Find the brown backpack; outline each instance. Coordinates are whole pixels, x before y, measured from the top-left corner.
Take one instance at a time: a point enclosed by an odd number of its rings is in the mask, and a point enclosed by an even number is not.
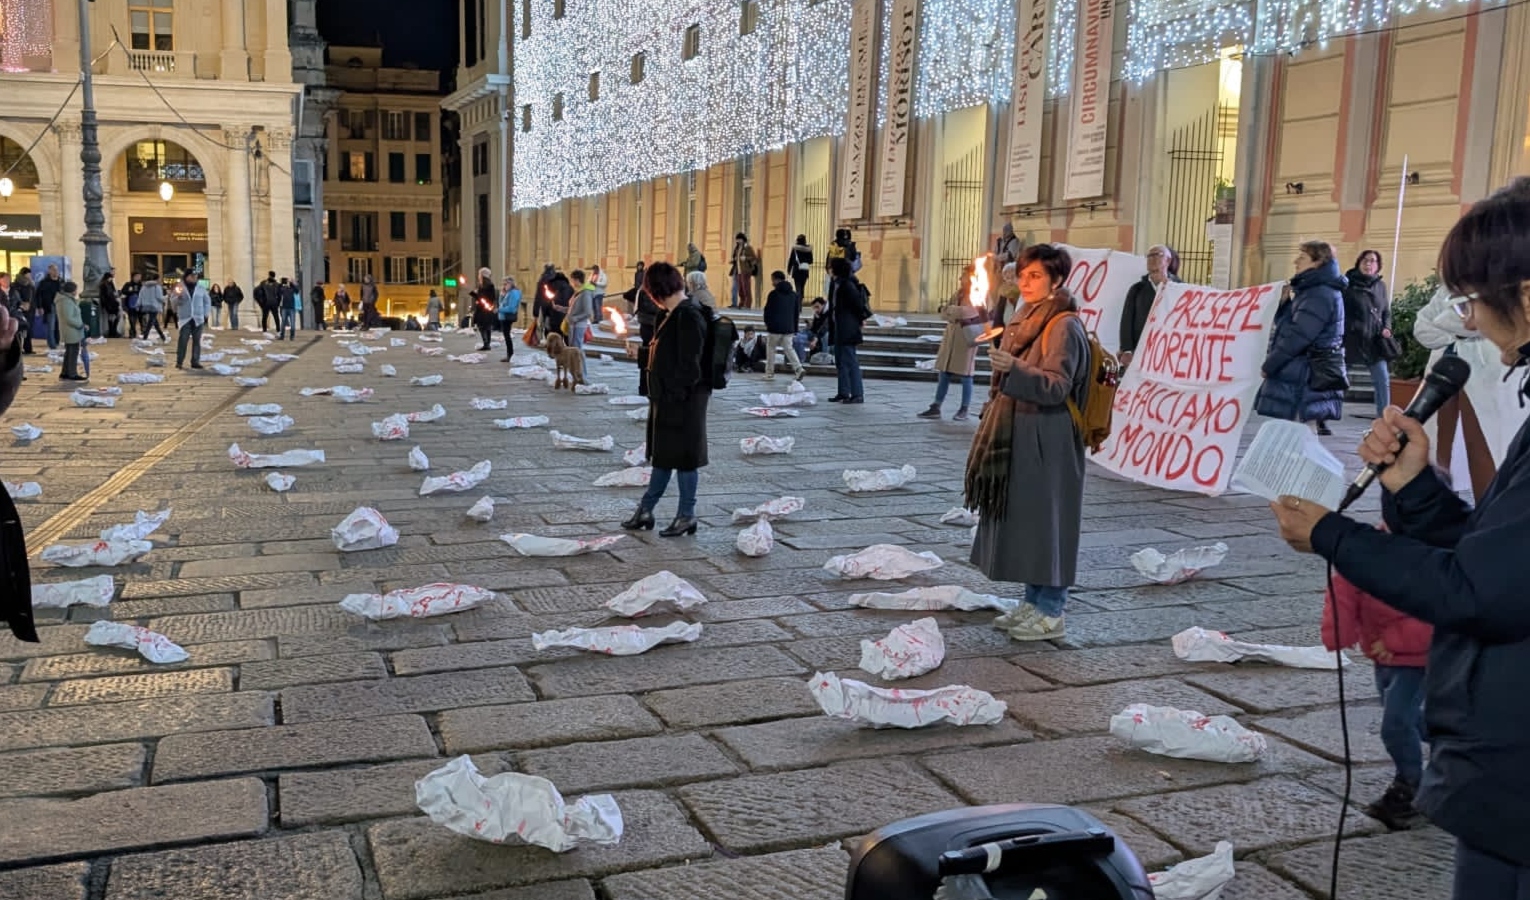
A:
[[[1113,408],[1120,381],[1120,364],[1116,357],[1104,349],[1095,332],[1085,330],[1090,350],[1088,365],[1089,380],[1084,404],[1081,409],[1070,394],[1067,401],[1069,410],[1082,443],[1094,454],[1098,454],[1111,434]],[[1049,330],[1054,322],[1070,317],[1077,318],[1077,314],[1069,312],[1056,315],[1046,326]]]

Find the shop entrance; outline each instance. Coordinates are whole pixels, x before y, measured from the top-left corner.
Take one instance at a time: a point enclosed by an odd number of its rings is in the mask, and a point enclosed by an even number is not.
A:
[[[15,215],[0,215],[0,271],[16,275],[20,268],[29,266],[31,257],[43,254],[41,216]]]
[[[177,272],[197,271],[205,273],[208,253],[207,220],[188,218],[141,218],[133,217],[129,218],[131,273],[162,278],[172,277]]]

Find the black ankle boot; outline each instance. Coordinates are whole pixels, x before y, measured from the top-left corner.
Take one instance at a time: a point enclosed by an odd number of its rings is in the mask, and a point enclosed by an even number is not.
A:
[[[652,530],[655,526],[655,519],[651,511],[639,507],[630,518],[621,524],[622,528],[628,530]]]
[[[677,516],[670,525],[659,533],[661,537],[674,537],[684,535],[694,535],[698,529],[698,520],[694,517]]]

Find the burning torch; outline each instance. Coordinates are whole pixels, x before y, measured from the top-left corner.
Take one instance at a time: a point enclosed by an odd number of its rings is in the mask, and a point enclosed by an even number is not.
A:
[[[989,270],[987,265],[988,255],[984,254],[974,259],[972,265],[973,270],[968,293],[968,304],[986,315],[986,303],[990,290]],[[1000,323],[984,331],[974,340],[979,346],[989,344],[994,339],[1002,335],[1004,331],[1004,324]]]

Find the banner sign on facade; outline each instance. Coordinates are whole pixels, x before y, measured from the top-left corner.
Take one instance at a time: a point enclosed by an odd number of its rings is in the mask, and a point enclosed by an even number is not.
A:
[[[875,121],[875,103],[877,99],[880,50],[881,0],[853,0],[851,11],[851,30],[849,70],[849,106],[840,162],[838,216],[839,221],[855,221],[865,217],[870,169],[870,147]]]
[[[1129,288],[1147,274],[1146,257],[1105,249],[1083,249],[1064,244],[1056,244],[1067,251],[1072,261],[1072,268],[1065,284],[1080,305],[1080,318],[1087,329],[1096,333],[1102,345],[1113,354],[1119,352],[1119,329],[1126,296]]]
[[[1017,22],[1016,47],[1008,149],[1003,198],[1003,206],[1029,205],[1038,203],[1042,153],[1042,128],[1046,86],[1046,64],[1050,0],[1020,0]]]
[[[1161,289],[1115,402],[1111,437],[1093,460],[1111,471],[1135,481],[1164,488],[1216,495],[1228,490],[1243,429],[1249,419],[1283,282],[1230,290],[1169,282]]]
[[[1108,118],[1114,32],[1114,0],[1080,0],[1078,13],[1077,44],[1074,69],[1063,198],[1069,200],[1100,196],[1105,193],[1106,148],[1108,136]]]
[[[919,33],[920,0],[892,0],[891,32],[885,119],[878,164],[879,186],[876,214],[880,217],[897,217],[907,213],[908,175],[914,117],[914,91]]]

